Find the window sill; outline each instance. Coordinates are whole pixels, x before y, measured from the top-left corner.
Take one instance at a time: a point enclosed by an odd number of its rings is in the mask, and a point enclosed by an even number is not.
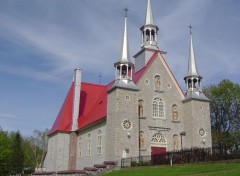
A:
[[[172,123],[180,123],[180,121],[178,120],[172,120]]]

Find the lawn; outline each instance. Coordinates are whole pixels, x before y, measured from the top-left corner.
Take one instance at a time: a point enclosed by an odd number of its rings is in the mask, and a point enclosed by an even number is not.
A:
[[[104,175],[105,176],[162,176],[188,176],[192,175],[197,176],[240,176],[240,163],[209,163],[207,164],[202,164],[176,165],[172,167],[168,166],[159,166],[139,167],[127,168],[113,171]]]

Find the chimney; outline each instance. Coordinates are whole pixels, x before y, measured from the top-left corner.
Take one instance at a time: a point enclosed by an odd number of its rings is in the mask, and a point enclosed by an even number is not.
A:
[[[80,99],[81,83],[81,70],[78,68],[77,67],[74,71],[74,78],[73,76],[74,86],[73,104],[72,119],[72,126],[71,131],[76,131],[78,128],[78,119],[79,111]]]

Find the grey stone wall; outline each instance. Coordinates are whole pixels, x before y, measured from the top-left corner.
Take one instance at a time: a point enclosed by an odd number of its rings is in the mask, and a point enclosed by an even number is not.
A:
[[[94,164],[102,164],[105,160],[105,140],[108,140],[105,138],[106,128],[106,121],[103,121],[103,122],[96,124],[88,128],[78,132],[77,143],[77,162],[76,160],[77,165],[76,169],[82,169],[85,167],[93,167]],[[100,129],[102,133],[102,138],[101,153],[98,153],[98,143],[97,145],[98,139],[98,133]],[[91,150],[90,148],[91,153],[92,154],[88,155],[87,147],[88,143],[88,137],[89,133],[91,136]],[[80,156],[80,148],[82,153]],[[80,140],[81,137],[81,142]]]
[[[138,99],[144,101],[144,111],[143,118],[140,118],[141,128],[139,129],[145,133],[144,139],[144,146],[141,150],[141,155],[151,155],[151,146],[166,147],[167,151],[173,150],[173,141],[172,136],[178,134],[178,148],[180,149],[180,134],[184,129],[184,120],[183,105],[182,101],[184,97],[175,80],[171,75],[171,73],[168,69],[166,65],[161,57],[160,53],[153,62],[137,84],[140,89],[138,95]],[[164,118],[155,118],[152,116],[153,112],[153,100],[158,97],[161,98],[164,103],[164,111],[165,113]],[[167,139],[167,144],[158,144],[151,142],[152,136],[159,132]],[[177,120],[173,120],[172,115],[172,105],[178,105],[178,116]],[[156,75],[160,76],[160,83],[161,81],[160,91],[157,91],[155,87],[155,77]],[[164,131],[159,128],[154,130],[149,128],[150,127],[159,127],[168,128],[170,131]]]
[[[107,117],[106,140],[106,160],[118,161],[120,165],[120,159],[123,157],[129,157],[138,156],[139,146],[139,132],[138,109],[138,103],[137,92],[135,91],[124,89],[117,88],[113,90],[108,94],[108,104]]]
[[[195,100],[191,100],[184,103],[185,122],[184,126],[187,134],[185,138],[186,142],[186,147],[204,147],[209,148],[207,147],[212,147],[211,125],[210,120],[210,115],[209,102],[199,101]]]
[[[67,133],[57,133],[49,137],[48,142],[47,164],[46,171],[54,171],[67,170],[68,168],[69,153],[69,149],[70,135]]]

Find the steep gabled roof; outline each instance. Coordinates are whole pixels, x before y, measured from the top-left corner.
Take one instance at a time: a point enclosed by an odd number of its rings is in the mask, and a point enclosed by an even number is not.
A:
[[[78,128],[80,129],[100,120],[107,118],[107,91],[111,88],[114,83],[114,80],[107,85],[102,85],[83,82],[81,84],[80,105],[79,109],[78,124]],[[52,134],[58,131],[66,132],[70,132],[71,128],[72,118],[73,98],[74,84],[72,84],[63,104],[59,113],[51,129],[48,134]],[[153,62],[157,58],[158,55],[165,67],[180,93],[184,99],[184,95],[179,86],[175,78],[164,59],[159,51],[155,51],[147,63],[145,67],[133,74],[133,79],[134,83],[138,83],[138,82]]]
[[[106,117],[107,111],[107,86],[101,85],[82,82],[81,85],[80,103],[78,121],[78,128],[81,128],[86,126],[92,123],[102,119]],[[59,113],[53,125],[51,131],[50,129],[49,134],[51,134],[58,131],[65,132],[70,132],[71,128],[72,120],[73,98],[74,84],[72,84],[67,95]]]
[[[70,131],[72,120],[72,109],[73,99],[74,85],[72,82],[72,84],[67,95],[63,104],[53,125],[51,129],[48,133],[49,134],[51,134],[57,131],[61,131],[65,132]]]
[[[80,104],[80,109],[78,121],[78,127],[81,128],[86,126],[92,123],[102,119],[106,117],[107,115],[107,86],[95,84],[86,83],[82,83],[81,91]]]

